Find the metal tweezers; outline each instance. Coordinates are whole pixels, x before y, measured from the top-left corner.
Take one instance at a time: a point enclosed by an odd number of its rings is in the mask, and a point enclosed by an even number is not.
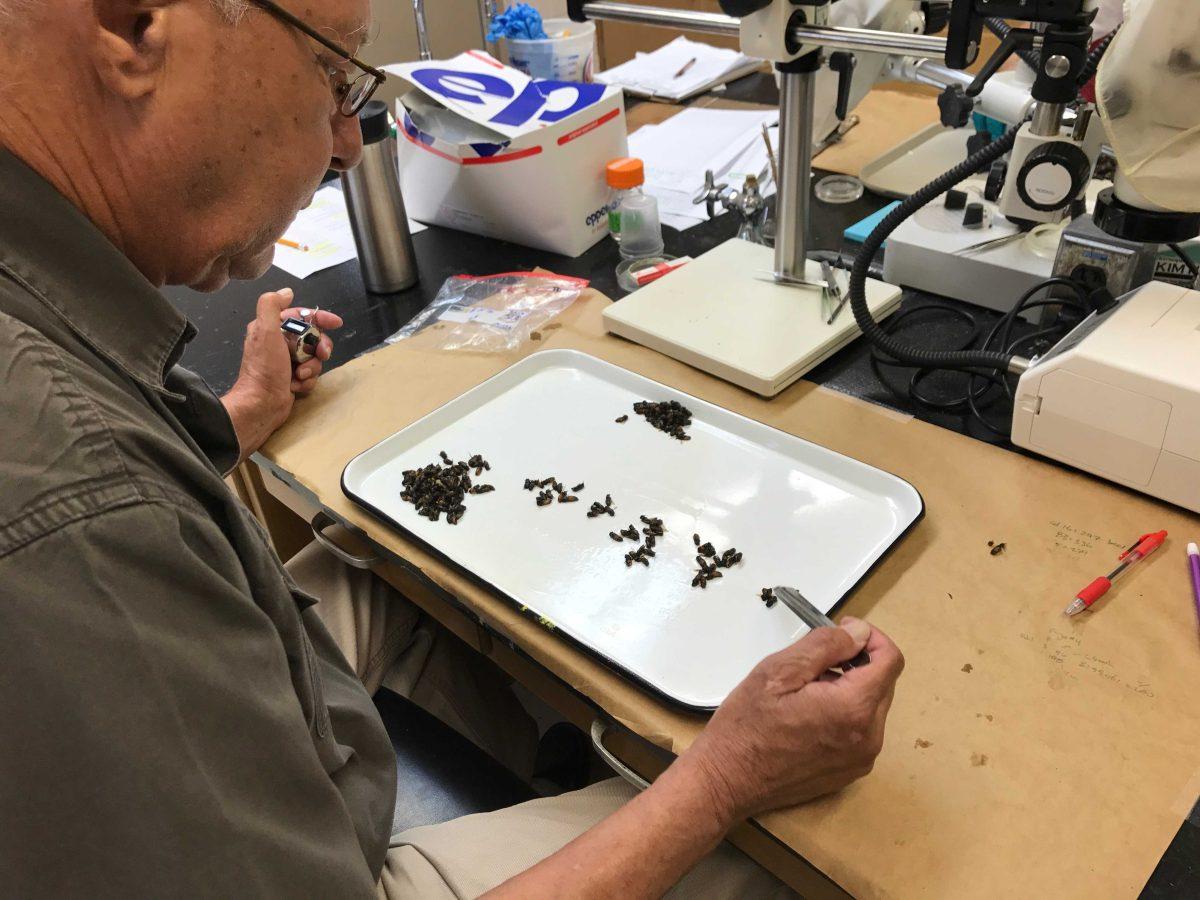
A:
[[[837,627],[833,621],[814,606],[797,590],[793,588],[778,586],[773,589],[773,595],[806,624],[811,629],[823,627]],[[841,663],[838,667],[844,670],[861,667],[870,663],[870,655],[864,650],[851,659]]]
[[[1000,237],[986,240],[978,243],[972,244],[955,251],[955,255],[963,256],[972,255],[985,252],[1012,243],[1025,237],[1027,232],[1018,231],[1018,232]]]
[[[828,326],[832,324],[845,307],[849,298],[841,289],[836,280],[835,270],[831,263],[824,259],[818,260],[822,273],[822,281],[813,281],[806,278],[787,276],[777,272],[762,272],[758,277],[786,286],[818,288],[821,290],[821,316]]]

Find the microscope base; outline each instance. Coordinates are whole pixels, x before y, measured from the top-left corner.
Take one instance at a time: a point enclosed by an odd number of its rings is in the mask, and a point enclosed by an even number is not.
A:
[[[602,316],[607,330],[765,397],[772,397],[861,335],[848,304],[831,326],[824,322],[820,288],[784,286],[769,280],[775,261],[772,249],[735,238],[609,307]],[[868,280],[866,286],[868,306],[878,320],[898,309],[902,291],[879,281]],[[819,264],[809,261],[806,278],[819,283],[821,275]],[[848,275],[839,271],[839,283],[845,291]]]

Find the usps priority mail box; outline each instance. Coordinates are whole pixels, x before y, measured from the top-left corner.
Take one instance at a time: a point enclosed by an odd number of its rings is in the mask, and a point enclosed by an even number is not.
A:
[[[583,253],[606,235],[609,192],[605,179],[605,164],[628,153],[622,90],[610,86],[533,79],[479,51],[470,51],[452,60],[410,63],[386,67],[410,86],[397,105],[401,185],[408,215],[419,221],[498,238],[573,257]]]

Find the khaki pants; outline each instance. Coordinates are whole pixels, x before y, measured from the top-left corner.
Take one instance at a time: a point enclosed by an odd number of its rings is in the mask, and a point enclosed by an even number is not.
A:
[[[286,566],[301,588],[320,599],[317,611],[370,693],[384,685],[417,703],[459,731],[518,774],[528,779],[532,772],[537,742],[536,726],[509,689],[509,682],[499,669],[446,632],[395,591],[368,572],[346,567],[313,543]],[[621,807],[634,795],[634,789],[615,778],[578,791],[394,835],[378,890],[386,898],[475,898],[546,858]],[[669,894],[681,898],[787,897],[791,892],[733,847],[725,843],[696,866]],[[559,891],[564,897],[575,893],[573,885],[563,885]]]

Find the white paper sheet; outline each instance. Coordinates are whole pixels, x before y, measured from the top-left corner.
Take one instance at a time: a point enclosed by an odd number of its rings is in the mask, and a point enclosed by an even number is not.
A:
[[[728,110],[689,108],[660,124],[645,126],[629,137],[630,155],[643,160],[646,172],[646,192],[658,200],[661,220],[664,224],[682,230],[708,220],[705,205],[694,205],[692,201],[703,188],[706,170],[712,169],[717,183],[726,182],[739,188],[748,174],[760,175],[766,170],[766,176],[760,179],[760,189],[765,197],[774,194],[775,186],[770,174],[766,146],[762,136],[762,125],[775,126],[778,120],[778,111]],[[769,126],[773,146],[778,147],[778,128]]]
[[[680,100],[708,89],[756,66],[760,62],[735,50],[720,48],[687,39],[681,36],[658,50],[648,53],[638,53],[632,60],[595,75],[597,82],[622,86],[634,93],[666,99]]]
[[[343,193],[337,187],[327,186],[317,192],[311,205],[300,212],[283,237],[308,249],[301,250],[280,244],[276,245],[274,264],[295,277],[303,279],[317,272],[357,258],[357,249],[355,244]],[[414,234],[426,229],[425,225],[409,220],[410,231]]]

